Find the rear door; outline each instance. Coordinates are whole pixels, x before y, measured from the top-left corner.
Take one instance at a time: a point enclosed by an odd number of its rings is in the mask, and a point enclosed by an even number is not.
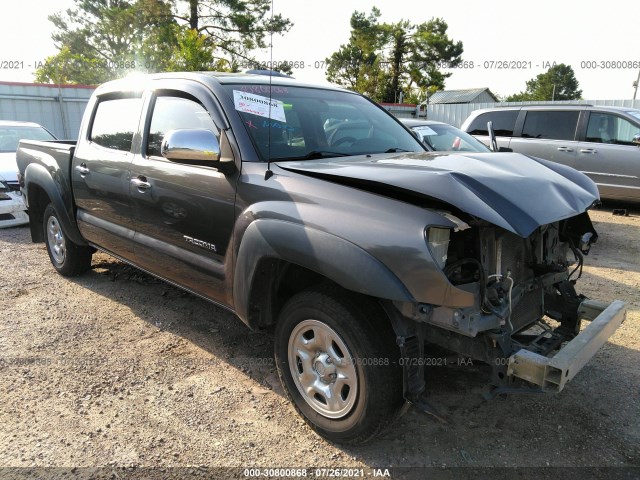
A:
[[[640,201],[640,147],[632,143],[633,137],[640,132],[640,125],[614,113],[591,111],[586,122],[586,131],[583,141],[579,142],[578,149],[576,167],[591,178],[597,185],[602,197],[626,200]]]
[[[573,167],[575,163],[578,144],[576,136],[580,112],[578,109],[573,110],[527,110],[522,127],[520,135],[511,140],[510,147],[513,151],[541,158]]]
[[[87,240],[129,260],[133,260],[133,228],[129,198],[129,172],[133,156],[131,152],[134,134],[138,129],[142,108],[142,100],[141,93],[119,93],[105,95],[98,98],[94,107],[90,125],[87,131],[87,138],[79,139],[72,163],[72,188],[78,210],[77,218],[80,231]]]
[[[136,228],[135,241],[136,262],[143,268],[220,303],[229,304],[230,293],[226,282],[230,275],[231,258],[229,245],[235,218],[234,211],[235,193],[239,172],[226,175],[212,166],[194,165],[186,161],[179,163],[161,157],[160,147],[165,134],[170,130],[201,128],[209,129],[220,138],[220,126],[215,124],[210,113],[217,106],[212,99],[212,94],[202,88],[186,86],[177,90],[159,88],[148,96],[148,112],[141,150],[135,157],[132,165],[129,188]]]

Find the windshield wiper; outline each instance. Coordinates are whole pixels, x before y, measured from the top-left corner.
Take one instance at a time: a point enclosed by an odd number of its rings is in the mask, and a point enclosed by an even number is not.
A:
[[[330,157],[338,157],[349,156],[349,154],[338,152],[319,150],[315,150],[310,152],[303,158],[310,159]]]
[[[396,147],[392,147],[394,148],[390,148],[383,153],[389,153],[406,152],[410,152],[410,150],[407,150],[402,148]]]
[[[343,153],[339,152],[320,150],[313,150],[302,156],[272,158],[271,161],[276,161],[299,160],[305,160],[325,158],[338,157],[350,156],[350,154]]]

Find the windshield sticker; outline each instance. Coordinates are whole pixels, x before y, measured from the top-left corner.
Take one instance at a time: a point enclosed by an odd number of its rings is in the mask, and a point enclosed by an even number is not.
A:
[[[418,132],[424,136],[437,136],[438,134],[428,126],[421,126],[417,127],[414,127],[414,131]]]
[[[280,129],[285,130],[289,132],[293,132],[297,129],[296,128],[285,124],[273,122],[269,122],[268,120],[264,120],[262,124],[263,129],[264,128],[269,128]]]
[[[286,121],[284,110],[284,102],[267,97],[249,93],[233,90],[235,109],[239,111],[284,122]]]
[[[288,88],[279,86],[261,85],[237,85],[237,90],[249,93],[258,94],[264,94],[269,95],[271,91],[271,93],[284,94],[288,93]]]

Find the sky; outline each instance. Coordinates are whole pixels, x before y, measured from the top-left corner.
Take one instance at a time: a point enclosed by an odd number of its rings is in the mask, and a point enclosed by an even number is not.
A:
[[[555,62],[572,65],[585,99],[632,99],[634,92],[633,84],[640,71],[640,51],[638,47],[637,20],[630,2],[617,0],[598,2],[567,0],[541,0],[523,3],[504,0],[473,2],[466,0],[451,0],[436,2],[425,0],[325,0],[318,2],[303,0],[274,0],[274,11],[290,19],[295,25],[284,37],[275,36],[273,42],[273,61],[295,60],[305,68],[294,68],[294,77],[307,82],[323,84],[326,80],[322,62],[349,39],[349,19],[354,10],[369,12],[373,5],[382,11],[381,22],[394,22],[404,19],[420,24],[434,17],[443,18],[449,25],[448,34],[454,41],[463,41],[463,59],[473,63],[473,68],[457,69],[446,82],[446,89],[489,88],[497,95],[507,95],[525,90],[525,82],[544,72]],[[73,0],[20,0],[3,3],[3,14],[0,23],[0,81],[32,82],[34,66],[57,51],[51,40],[52,26],[46,16],[73,6]],[[256,52],[256,58],[267,61],[272,54],[265,50]]]

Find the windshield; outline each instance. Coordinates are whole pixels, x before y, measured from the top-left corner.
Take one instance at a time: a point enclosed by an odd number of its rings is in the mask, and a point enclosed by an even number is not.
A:
[[[255,85],[227,85],[226,89],[233,98],[235,108],[245,125],[246,130],[263,160],[295,160],[406,151],[425,151],[424,147],[387,113],[362,96],[346,92],[300,87],[273,86],[269,100],[269,86]]]
[[[427,146],[437,151],[452,151],[475,152],[485,153],[490,151],[485,145],[475,138],[463,131],[450,125],[444,124],[432,124],[411,127],[423,140]]]
[[[13,126],[8,127],[4,126],[0,126],[0,152],[4,153],[9,152],[16,152],[18,147],[18,143],[21,139],[46,141],[56,139],[48,131],[41,127]]]
[[[640,120],[640,111],[627,111],[626,113],[634,117],[639,120]]]

